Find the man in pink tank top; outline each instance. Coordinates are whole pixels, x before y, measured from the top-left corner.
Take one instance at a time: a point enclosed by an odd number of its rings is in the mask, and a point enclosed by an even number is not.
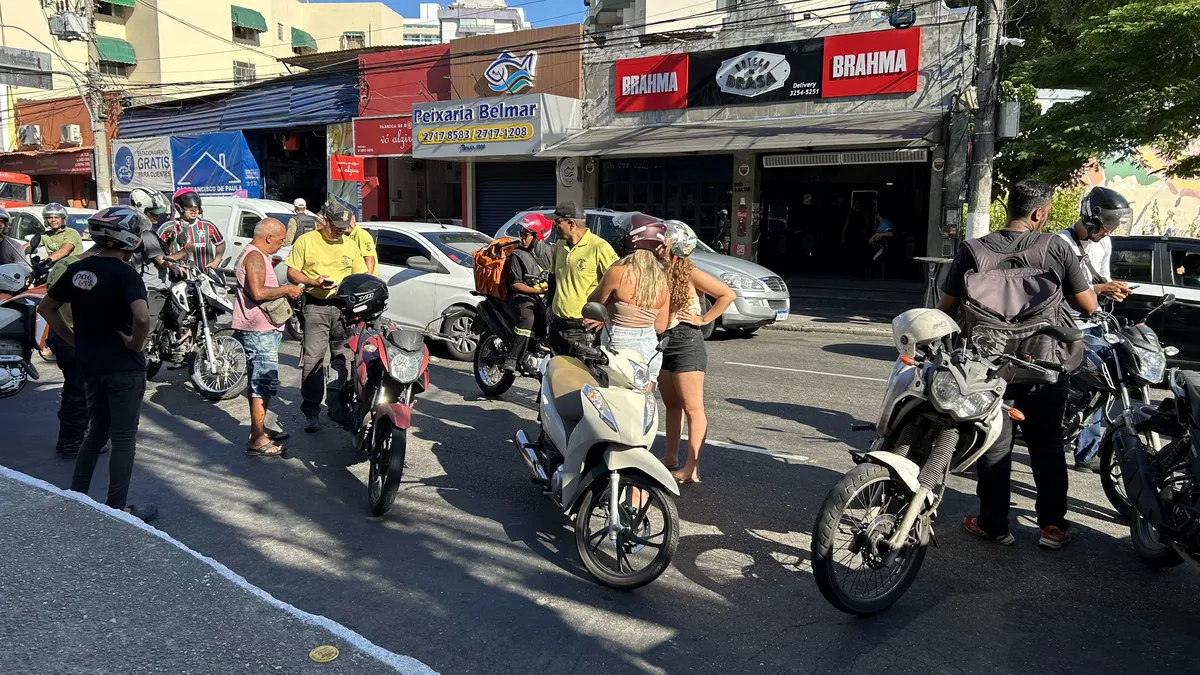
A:
[[[286,235],[286,227],[277,219],[265,218],[256,225],[252,242],[247,245],[235,268],[238,283],[232,325],[246,353],[248,381],[247,394],[250,408],[251,426],[246,453],[254,456],[279,457],[286,449],[277,442],[288,435],[266,430],[265,419],[270,400],[278,392],[278,351],[284,326],[272,323],[259,304],[281,298],[292,300],[299,298],[304,289],[295,285],[280,285],[270,261],[272,255],[279,251]]]

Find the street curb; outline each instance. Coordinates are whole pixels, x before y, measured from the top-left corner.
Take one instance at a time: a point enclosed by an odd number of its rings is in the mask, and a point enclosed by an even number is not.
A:
[[[892,333],[890,327],[874,326],[862,326],[847,324],[821,324],[809,322],[789,323],[785,322],[765,325],[763,329],[790,332],[836,334],[842,334],[877,337],[890,337]]]

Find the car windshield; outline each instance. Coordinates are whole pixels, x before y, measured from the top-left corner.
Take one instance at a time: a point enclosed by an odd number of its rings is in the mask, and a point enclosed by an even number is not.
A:
[[[296,214],[293,212],[286,213],[267,213],[265,217],[273,218],[278,220],[286,226],[291,218],[293,218]]]
[[[490,243],[492,239],[481,232],[427,232],[421,234],[452,261],[463,267],[469,268],[473,266],[472,253]]]

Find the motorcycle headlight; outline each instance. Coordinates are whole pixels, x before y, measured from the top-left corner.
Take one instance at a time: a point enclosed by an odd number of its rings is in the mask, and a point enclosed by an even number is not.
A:
[[[929,391],[935,403],[942,409],[948,412],[957,419],[970,419],[980,417],[990,410],[997,400],[997,395],[992,392],[976,392],[968,395],[964,395],[954,375],[947,371],[936,371],[930,381]]]
[[[657,410],[657,404],[655,396],[650,391],[645,394],[643,433],[648,433],[655,424],[655,418]]]
[[[405,384],[415,381],[419,375],[424,356],[423,352],[409,352],[388,349],[388,365],[390,375],[399,382]]]
[[[1150,350],[1134,346],[1134,350],[1138,358],[1139,366],[1139,376],[1143,379],[1152,384],[1156,384],[1161,382],[1165,374],[1166,366],[1166,357],[1162,352],[1155,350]]]
[[[601,419],[614,431],[618,431],[618,426],[614,416],[606,401],[598,389],[589,385],[584,385],[582,392],[585,397],[593,406],[599,414]]]
[[[735,290],[742,290],[763,291],[767,290],[766,286],[759,280],[746,275],[734,272],[725,272],[720,275],[722,281]]]
[[[652,386],[649,369],[632,360],[628,360],[632,371],[632,377],[631,384],[635,390],[642,392],[649,392]]]

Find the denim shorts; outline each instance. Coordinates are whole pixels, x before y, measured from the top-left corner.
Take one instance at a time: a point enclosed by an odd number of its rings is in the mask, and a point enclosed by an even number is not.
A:
[[[639,328],[628,328],[614,325],[609,336],[609,347],[614,350],[630,349],[639,353],[644,363],[648,364],[652,381],[657,381],[662,362],[662,358],[658,356],[657,351],[658,338],[653,327]]]
[[[248,388],[250,397],[268,400],[276,396],[279,384],[278,351],[282,336],[282,332],[278,330],[258,331],[245,331],[239,330],[235,333],[244,350],[247,362]]]

